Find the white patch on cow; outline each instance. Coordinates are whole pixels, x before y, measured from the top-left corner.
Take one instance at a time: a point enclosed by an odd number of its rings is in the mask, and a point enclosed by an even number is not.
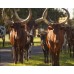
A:
[[[67,50],[68,48],[67,36],[66,32],[64,35],[64,41],[62,47],[62,49]]]
[[[15,32],[15,40],[18,36],[17,35],[17,32]]]
[[[5,36],[6,32],[6,30],[5,26],[0,26],[0,37],[1,37]]]

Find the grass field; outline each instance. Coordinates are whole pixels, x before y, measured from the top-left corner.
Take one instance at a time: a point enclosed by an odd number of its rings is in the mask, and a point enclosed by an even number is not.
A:
[[[9,35],[6,35],[5,38],[5,46],[4,47],[11,47],[13,45],[10,44]],[[41,44],[41,41],[39,37],[34,37],[33,43],[34,41],[34,46],[37,46]],[[2,38],[0,38],[0,48],[2,48],[3,47],[2,44]]]
[[[9,63],[8,66],[51,66],[51,63],[47,64],[46,65],[43,61],[44,59],[43,54],[39,54],[41,55],[33,55],[30,59],[29,61],[24,60],[24,64],[19,64],[21,63],[16,64],[12,63]],[[70,58],[69,53],[64,53],[64,51],[60,53],[60,60],[59,61],[61,66],[74,66],[74,58]],[[34,41],[34,46],[40,45],[41,41],[40,38],[35,37],[33,41]],[[7,34],[5,38],[6,38],[5,41],[6,39],[5,46],[6,47],[11,47],[11,44],[9,42],[9,36]],[[2,40],[0,38],[0,47],[2,47]]]
[[[44,60],[43,54],[39,54],[41,55],[32,56],[30,60],[29,58],[29,61],[24,60],[24,64],[19,64],[21,63],[16,64],[12,63],[8,64],[8,66],[51,66],[52,64],[51,63],[47,64],[45,64],[43,60]],[[74,58],[70,58],[68,53],[61,53],[60,56],[60,61],[59,59],[60,65],[61,66],[74,66]]]

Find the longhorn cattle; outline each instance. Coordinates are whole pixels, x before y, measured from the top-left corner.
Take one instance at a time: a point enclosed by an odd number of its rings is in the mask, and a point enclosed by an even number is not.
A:
[[[68,51],[68,46],[67,35],[66,31],[65,29],[64,40],[61,51],[64,51],[65,53],[70,51]]]
[[[68,46],[70,54],[70,57],[74,57],[74,27],[70,26],[66,27],[66,32],[67,36]]]
[[[5,43],[5,38],[6,30],[5,26],[2,26],[1,24],[0,29],[0,38],[2,38],[3,42],[3,48]]]
[[[10,41],[14,49],[13,50],[13,54],[14,62],[16,65],[18,61],[21,63],[23,63],[24,50],[25,51],[27,52],[27,56],[28,58],[28,53],[29,45],[30,41],[28,28],[27,24],[30,20],[32,16],[32,12],[31,9],[27,9],[29,10],[29,14],[27,18],[25,19],[21,19],[18,15],[16,9],[13,9],[12,12],[13,14],[11,15],[13,15],[11,19],[13,21],[10,21],[10,19],[5,22],[9,23],[11,25],[10,28],[11,28],[10,33]],[[27,58],[27,60],[28,60],[28,59]]]
[[[35,20],[36,22],[36,23],[44,21],[48,26],[45,36],[45,40],[43,41],[45,41],[45,45],[48,49],[49,50],[45,49],[44,54],[46,55],[45,58],[47,59],[44,60],[47,64],[49,60],[48,59],[48,54],[49,52],[50,53],[52,61],[52,65],[55,66],[59,65],[59,58],[60,50],[63,44],[64,40],[64,32],[65,34],[63,27],[64,24],[65,26],[65,21],[66,23],[69,18],[69,12],[65,9],[63,8],[64,11],[66,11],[67,15],[66,19],[62,22],[60,23],[56,22],[58,23],[55,23],[50,20],[50,22],[46,19],[47,15],[47,12],[48,8],[46,8],[41,18]],[[45,53],[46,51],[47,53]]]

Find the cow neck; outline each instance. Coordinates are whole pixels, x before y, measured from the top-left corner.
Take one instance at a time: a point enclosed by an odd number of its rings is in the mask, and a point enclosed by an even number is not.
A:
[[[58,34],[60,29],[60,26],[58,25],[53,25],[52,28],[53,26],[53,30],[55,34]]]
[[[59,37],[60,25],[58,24],[54,25],[53,26],[54,31],[53,29],[53,31],[56,36],[56,43],[60,42],[59,41]]]

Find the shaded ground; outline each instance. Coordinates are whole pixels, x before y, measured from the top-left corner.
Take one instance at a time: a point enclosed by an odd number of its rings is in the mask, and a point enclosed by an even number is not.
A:
[[[12,59],[11,48],[7,48],[5,49],[0,49],[0,65],[7,65],[7,63],[12,63],[14,61]]]
[[[8,65],[8,63],[13,63],[12,54],[12,49],[11,48],[7,48],[5,49],[0,49],[0,64],[1,66],[5,65],[3,66]],[[33,55],[37,55],[42,54],[42,50],[40,46],[33,46],[32,49],[31,53],[32,57]]]
[[[43,60],[44,60],[43,54],[42,50],[40,46],[33,46],[32,49],[31,56],[32,56],[29,61],[24,60],[24,64],[21,64],[17,63],[19,64],[14,64],[13,62],[12,55],[12,51],[11,53],[12,49],[11,48],[1,49],[0,50],[0,66],[26,66],[24,65],[29,66],[51,66],[51,63],[47,64],[45,64]],[[60,60],[60,65],[63,66],[74,66],[74,58],[70,58],[69,53],[67,52],[65,53],[64,51],[60,53],[60,57],[59,60],[60,58],[59,62]]]

